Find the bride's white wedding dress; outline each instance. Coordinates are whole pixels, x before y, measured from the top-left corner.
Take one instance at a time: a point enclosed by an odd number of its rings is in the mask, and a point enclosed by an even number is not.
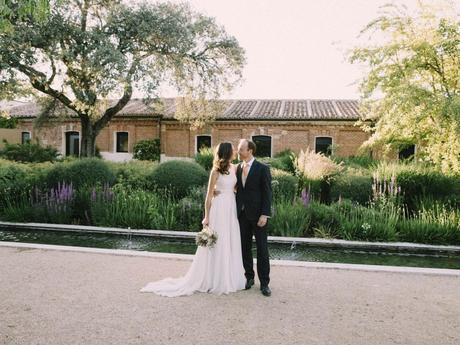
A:
[[[193,294],[195,291],[219,294],[226,294],[244,289],[246,280],[243,266],[239,225],[237,215],[234,188],[237,180],[235,170],[231,168],[228,175],[219,174],[216,184],[216,189],[221,192],[212,199],[209,215],[209,227],[218,234],[218,239],[213,248],[198,246],[192,263],[185,276],[177,278],[166,278],[162,280],[149,283],[139,291],[144,292],[153,292],[159,295],[170,297]]]

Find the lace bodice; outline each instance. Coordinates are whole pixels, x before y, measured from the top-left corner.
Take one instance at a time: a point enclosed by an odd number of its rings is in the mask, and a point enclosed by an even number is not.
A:
[[[217,179],[216,186],[216,190],[224,192],[225,191],[234,191],[234,188],[237,182],[237,179],[235,171],[237,169],[230,168],[228,176],[227,174],[219,174]]]

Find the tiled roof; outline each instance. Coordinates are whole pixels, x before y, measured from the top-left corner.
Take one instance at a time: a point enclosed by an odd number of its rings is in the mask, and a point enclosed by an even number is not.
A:
[[[359,119],[359,106],[357,100],[312,100],[304,99],[302,100],[225,100],[224,111],[216,117],[219,120],[237,120],[241,119],[250,120],[355,120]],[[174,99],[168,99],[169,105],[163,114],[165,118],[174,118],[175,106]]]
[[[334,120],[355,120],[359,119],[358,100],[317,100],[301,99],[299,100],[222,100],[222,107],[223,111],[217,115],[217,120]],[[133,99],[115,116],[152,116],[160,114],[166,119],[173,119],[176,107],[176,99],[172,98],[163,98],[162,105],[156,104],[146,105],[142,99]],[[39,106],[33,102],[7,107],[4,105],[0,104],[0,109],[8,111],[12,117],[36,117],[40,111]],[[66,112],[70,115],[76,115],[63,107],[62,111]],[[113,105],[115,101],[109,103],[109,105]]]

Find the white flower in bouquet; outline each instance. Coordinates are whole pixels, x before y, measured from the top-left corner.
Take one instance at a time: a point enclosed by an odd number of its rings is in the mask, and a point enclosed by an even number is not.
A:
[[[218,239],[217,233],[211,230],[208,226],[204,226],[202,230],[201,231],[197,233],[195,240],[196,244],[200,246],[208,247],[212,248],[215,244],[217,241],[217,237]]]

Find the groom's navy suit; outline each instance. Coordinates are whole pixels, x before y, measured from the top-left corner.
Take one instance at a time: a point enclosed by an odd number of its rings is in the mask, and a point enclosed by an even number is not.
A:
[[[242,176],[243,171],[242,164],[239,164],[237,170],[237,190],[236,197],[238,218],[240,227],[242,248],[243,262],[246,279],[254,279],[255,274],[253,269],[252,242],[253,235],[255,235],[257,248],[257,271],[261,286],[268,286],[270,280],[269,275],[270,271],[268,245],[267,244],[267,224],[263,227],[256,226],[261,215],[271,217],[271,211],[272,193],[270,168],[266,165],[261,163],[254,159],[247,175],[244,186]]]

